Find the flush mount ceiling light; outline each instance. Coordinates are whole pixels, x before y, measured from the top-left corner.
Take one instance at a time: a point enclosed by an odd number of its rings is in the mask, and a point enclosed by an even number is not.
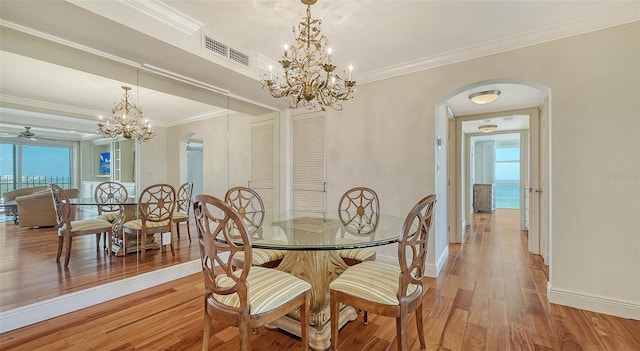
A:
[[[497,129],[497,125],[493,124],[485,124],[478,127],[478,129],[484,133],[489,133],[494,131]]]
[[[480,104],[486,104],[490,103],[494,101],[498,98],[501,93],[500,90],[490,90],[486,91],[483,91],[474,93],[470,95],[469,94],[469,98],[473,103]]]

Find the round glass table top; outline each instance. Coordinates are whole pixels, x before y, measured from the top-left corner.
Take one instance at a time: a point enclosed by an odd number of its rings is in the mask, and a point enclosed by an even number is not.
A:
[[[286,250],[333,250],[361,248],[379,246],[398,242],[403,225],[404,219],[399,217],[381,214],[368,217],[361,217],[345,211],[331,213],[290,211],[284,212],[266,212],[260,228],[247,226],[252,240],[252,247],[256,248]]]

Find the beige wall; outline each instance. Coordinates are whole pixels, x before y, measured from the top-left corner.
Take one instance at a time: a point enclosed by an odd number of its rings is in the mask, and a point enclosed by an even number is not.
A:
[[[186,165],[184,149],[186,143],[192,135],[196,135],[203,140],[203,192],[223,199],[228,188],[236,186],[246,186],[251,178],[251,123],[273,118],[273,115],[253,116],[241,113],[233,113],[228,116],[220,116],[187,123],[167,128],[168,132],[166,143],[167,162],[166,166],[167,178],[170,183],[177,187],[186,181],[186,173],[184,169]]]
[[[379,192],[383,212],[404,215],[413,204],[424,195],[436,191],[434,173],[435,107],[442,98],[464,86],[480,81],[502,78],[534,83],[550,87],[551,93],[549,110],[551,175],[551,297],[574,305],[585,299],[589,309],[620,307],[640,320],[640,222],[636,219],[640,213],[640,75],[640,23],[627,25],[450,65],[360,86],[356,98],[346,104],[343,112],[330,114],[328,121],[328,171],[329,190],[336,192],[353,185],[367,185]],[[437,238],[446,238],[446,233],[440,225]],[[446,196],[440,186],[437,190],[440,199]],[[434,264],[434,255],[430,255],[430,264]]]
[[[140,159],[138,165],[140,166],[135,179],[139,179],[138,184],[139,188],[136,194],[139,194],[148,186],[159,183],[167,183],[168,179],[167,174],[167,166],[169,158],[166,151],[167,139],[167,129],[160,127],[153,127],[156,135],[149,141],[139,144]]]

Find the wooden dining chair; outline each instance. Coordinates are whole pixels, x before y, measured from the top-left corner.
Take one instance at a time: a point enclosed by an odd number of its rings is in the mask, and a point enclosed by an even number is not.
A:
[[[187,182],[181,185],[177,193],[177,198],[176,207],[175,211],[173,215],[173,222],[175,225],[178,240],[180,238],[180,223],[186,223],[187,232],[189,241],[191,242],[190,223],[190,218],[191,206],[193,187],[194,186],[192,182]]]
[[[138,213],[139,219],[132,220],[124,223],[123,228],[125,239],[123,242],[123,248],[125,253],[127,252],[126,243],[126,235],[138,235],[138,245],[141,252],[141,259],[145,260],[147,236],[153,236],[157,233],[173,232],[172,220],[176,204],[176,195],[175,188],[168,184],[155,184],[144,189],[141,193],[138,202]],[[169,243],[172,255],[176,255],[172,240]],[[163,235],[161,235],[160,247],[164,247]]]
[[[56,184],[51,184],[51,191],[56,217],[58,232],[58,246],[56,262],[60,261],[63,245],[66,240],[66,249],[64,266],[68,266],[70,259],[72,244],[72,238],[78,236],[94,234],[98,240],[101,234],[105,233],[107,239],[108,251],[109,256],[111,253],[111,237],[113,230],[112,224],[107,221],[100,219],[72,220],[74,217],[75,206],[70,203],[70,199],[66,191]],[[99,244],[97,249],[99,250]]]
[[[96,185],[94,192],[94,198],[97,205],[98,214],[97,219],[105,220],[113,225],[114,221],[120,217],[121,211],[120,205],[128,198],[128,192],[125,186],[121,183],[110,181],[105,181]],[[103,239],[103,248],[105,248],[107,243],[107,236],[105,232],[102,235]],[[99,235],[97,238],[97,245],[99,249],[100,237]]]
[[[357,237],[366,237],[370,238],[374,234],[379,220],[380,212],[378,196],[374,190],[366,187],[355,187],[346,191],[341,197],[338,207],[338,211],[339,217],[342,223],[341,236],[337,241],[341,243],[347,243],[352,242],[355,244],[359,242],[357,239],[350,240],[344,236],[347,234]],[[339,250],[338,254],[348,266],[351,266],[366,261],[373,261],[376,257],[376,252],[375,248],[357,248],[355,249],[349,249]]]
[[[195,196],[193,206],[200,250],[203,275],[205,287],[204,302],[204,330],[202,350],[208,350],[213,319],[239,328],[239,351],[250,351],[250,339],[251,331],[298,309],[300,316],[302,350],[309,350],[309,316],[311,292],[311,284],[288,273],[277,270],[251,265],[252,254],[251,239],[242,217],[231,206],[219,199],[209,195],[200,194]],[[234,270],[231,263],[233,259],[239,253],[243,253],[244,261],[239,270]]]
[[[263,201],[257,192],[247,187],[233,187],[228,190],[225,195],[225,202],[231,206],[239,215],[249,234],[254,240],[258,240],[262,239],[262,224],[265,214],[265,209]],[[253,249],[252,264],[256,266],[260,266],[268,268],[273,268],[278,266],[284,257],[284,251],[280,250],[262,249]],[[233,258],[232,266],[239,267],[243,265],[244,258],[241,252]]]
[[[423,325],[423,295],[425,291],[424,269],[430,230],[432,226],[436,195],[429,195],[418,202],[409,212],[405,219],[398,246],[398,255],[399,267],[374,261],[368,261],[348,268],[336,279],[330,284],[331,338],[332,351],[338,350],[338,321],[339,305],[343,304],[385,316],[396,318],[397,346],[398,351],[408,351],[407,330],[408,314],[415,311],[419,342],[422,350],[426,349]]]

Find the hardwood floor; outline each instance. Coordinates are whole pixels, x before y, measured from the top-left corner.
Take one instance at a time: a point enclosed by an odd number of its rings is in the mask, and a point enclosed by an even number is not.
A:
[[[137,254],[130,254],[123,257],[108,257],[104,250],[96,251],[96,238],[92,235],[81,236],[73,239],[71,259],[68,267],[64,267],[64,251],[60,263],[55,262],[58,241],[56,229],[52,227],[35,229],[19,227],[12,222],[1,222],[0,230],[0,311],[6,311],[55,297],[148,272],[180,263],[199,259],[199,250],[195,236],[195,227],[192,228],[192,242],[189,242],[185,224],[181,224],[179,241],[174,237],[175,256],[172,256],[168,246],[165,251],[159,250],[147,250],[146,260],[140,263]]]
[[[517,228],[517,210],[498,210],[493,214],[476,214],[464,245],[450,245],[450,258],[437,279],[430,279],[425,297],[424,322],[428,350],[498,350],[608,350],[623,351],[640,350],[640,322],[551,304],[546,297],[547,272],[540,257],[526,252],[526,233]],[[9,332],[0,335],[0,350],[200,350],[203,325],[202,299],[203,287],[201,275],[195,274],[181,279],[82,310]],[[394,319],[370,314],[370,325],[364,325],[361,319],[347,324],[340,332],[340,350],[396,350]],[[252,338],[252,349],[260,351],[301,349],[299,339],[279,331],[260,328]],[[238,350],[237,329],[213,322],[210,350]],[[409,322],[409,339],[412,351],[420,349],[415,328],[415,319],[412,315]]]

